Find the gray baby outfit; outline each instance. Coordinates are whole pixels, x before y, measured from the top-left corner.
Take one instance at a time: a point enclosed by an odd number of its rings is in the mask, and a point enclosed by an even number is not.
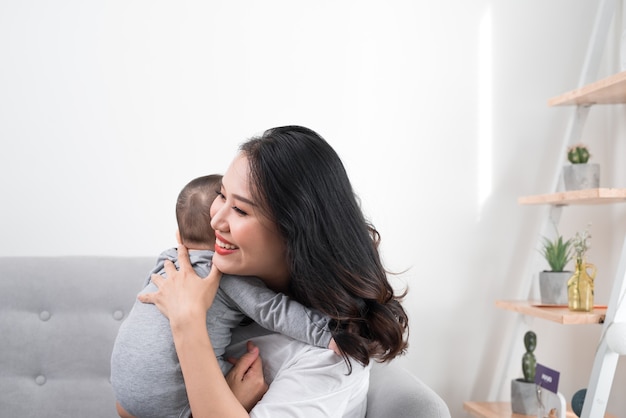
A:
[[[152,304],[146,304],[136,301],[130,313],[120,327],[113,349],[111,360],[111,382],[116,399],[127,412],[138,418],[149,417],[190,417],[190,410],[183,378],[175,348],[168,319]],[[246,316],[265,328],[313,345],[327,348],[331,338],[327,318],[316,311],[302,305],[283,294],[268,289],[262,281],[256,277],[223,275],[214,301],[206,316],[207,329],[216,355],[223,373],[229,372],[231,365],[222,358],[231,338],[231,329],[240,325]],[[213,251],[189,250],[192,267],[200,277],[206,277],[210,270]],[[164,274],[164,263],[168,258],[177,264],[177,249],[173,248],[163,252],[145,282],[145,287],[141,293],[155,292],[157,288],[150,280],[150,274]]]

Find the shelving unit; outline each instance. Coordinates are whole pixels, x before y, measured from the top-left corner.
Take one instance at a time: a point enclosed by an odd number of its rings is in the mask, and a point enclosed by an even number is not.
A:
[[[478,417],[493,418],[507,417],[514,418],[530,418],[527,415],[513,414],[511,408],[510,403],[506,402],[466,402],[464,405],[464,409],[468,412]],[[570,408],[566,413],[566,418],[577,418]],[[606,414],[604,418],[617,418],[610,414]]]
[[[573,90],[548,100],[548,106],[577,105],[581,105],[590,106],[596,104],[621,104],[626,103],[626,70],[590,84],[578,89]]]
[[[518,198],[518,204],[529,205],[549,204],[552,205],[571,205],[573,204],[580,205],[603,204],[621,202],[626,202],[626,189],[600,188],[596,189],[591,189],[561,192],[523,197]]]
[[[592,312],[574,312],[569,310],[567,306],[552,306],[542,305],[539,301],[527,300],[499,300],[495,302],[495,307],[524,315],[567,325],[598,324],[605,324],[605,329],[617,316],[620,311],[622,298],[626,291],[626,240],[611,297],[610,306],[595,305]],[[518,203],[528,205],[535,205],[546,204],[557,206],[569,205],[609,204],[626,202],[626,189],[599,189],[581,190],[529,196],[519,198]],[[586,401],[594,403],[594,412],[583,411],[583,417],[596,416],[599,408],[603,415],[611,385],[603,382],[614,373],[618,355],[608,349],[605,341],[601,341],[597,352]],[[523,418],[527,416],[512,413],[510,402],[464,402],[464,410],[477,417],[486,418]],[[621,309],[622,317],[626,317],[626,305]],[[568,411],[566,417],[576,417],[573,412]],[[605,417],[613,416],[605,413]]]
[[[607,306],[595,306],[593,312],[573,312],[569,310],[567,306],[546,306],[534,301],[496,301],[496,307],[508,310],[530,316],[568,325],[595,324],[601,324],[605,321]]]
[[[602,324],[603,332],[596,353],[581,418],[612,417],[605,411],[619,355],[626,355],[625,347],[611,348],[606,336],[616,329],[613,325],[626,328],[626,302],[622,303],[622,299],[626,299],[626,244],[625,240],[610,300],[608,306],[598,306],[590,313],[571,312],[567,307],[547,307],[531,300],[506,300],[496,301],[496,307],[516,313],[520,319],[516,326],[516,332],[520,331],[521,318],[528,316],[573,326],[581,324]],[[601,47],[606,41],[611,21],[616,10],[618,0],[601,0],[595,20],[580,78],[578,88],[548,100],[548,106],[575,106],[561,146],[564,155],[567,146],[579,142],[588,113],[592,105],[626,104],[626,71],[595,81]],[[557,224],[561,208],[570,205],[602,205],[626,202],[626,189],[601,188],[575,191],[559,191],[560,170],[552,186],[555,192],[518,198],[518,203],[524,205],[547,205],[551,207],[548,221]],[[469,401],[464,403],[464,410],[475,417],[484,418],[524,418],[524,415],[512,414],[510,402],[477,402]],[[500,375],[491,388],[489,397],[492,401],[506,384],[502,362],[498,368]],[[530,294],[532,275],[527,274],[526,288]],[[509,342],[509,359],[513,349],[513,333]],[[566,417],[575,417],[572,411],[568,411]],[[543,229],[544,233],[550,225],[547,221]],[[532,270],[533,263],[529,263],[528,273]]]

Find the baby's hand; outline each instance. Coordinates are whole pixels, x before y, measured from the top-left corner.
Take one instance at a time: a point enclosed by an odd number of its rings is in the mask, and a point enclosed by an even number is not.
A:
[[[341,355],[341,351],[340,349],[333,338],[332,337],[327,348],[333,351],[338,355]]]

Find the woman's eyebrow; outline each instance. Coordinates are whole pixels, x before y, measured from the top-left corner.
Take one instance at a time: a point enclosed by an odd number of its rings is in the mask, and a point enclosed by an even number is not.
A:
[[[247,204],[252,206],[256,206],[256,204],[254,202],[247,198],[237,194],[233,194],[232,196],[237,200],[239,200]]]

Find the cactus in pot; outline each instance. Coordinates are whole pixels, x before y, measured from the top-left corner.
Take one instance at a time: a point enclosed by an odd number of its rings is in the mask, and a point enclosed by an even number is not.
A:
[[[563,177],[566,190],[575,190],[599,188],[600,168],[599,164],[588,164],[591,155],[587,146],[583,144],[577,144],[568,148],[567,153],[567,158],[571,165],[566,165],[563,169]]]
[[[537,342],[537,335],[532,331],[527,331],[524,336],[524,343],[526,351],[522,357],[522,369],[524,377],[511,380],[511,402],[512,412],[516,414],[537,416],[538,406],[537,390],[534,382],[536,369],[536,359],[534,353]]]
[[[588,162],[590,155],[588,148],[584,144],[579,144],[568,148],[567,155],[569,162],[573,164],[584,164]]]

